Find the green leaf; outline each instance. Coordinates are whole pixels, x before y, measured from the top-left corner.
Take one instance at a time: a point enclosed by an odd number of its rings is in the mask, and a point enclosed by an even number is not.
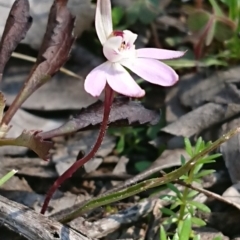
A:
[[[212,239],[214,240],[222,240],[222,236],[217,236]]]
[[[176,196],[168,195],[162,195],[161,194],[160,199],[167,201],[173,201],[177,199],[177,197]]]
[[[187,25],[190,31],[192,31],[194,33],[198,32],[204,28],[207,24],[211,17],[211,14],[203,10],[196,10],[190,14],[187,20]]]
[[[186,162],[186,160],[184,156],[182,154],[180,158],[181,162],[182,167]]]
[[[212,19],[211,18],[211,23],[209,27],[206,35],[205,44],[207,46],[209,46],[212,42],[215,35],[216,29],[216,24],[217,26],[216,20]]]
[[[163,226],[160,226],[160,240],[167,240],[167,235]]]
[[[223,42],[230,39],[234,36],[236,27],[234,23],[232,22],[222,20],[218,20],[216,23],[215,34],[214,36],[218,41]]]
[[[201,178],[205,176],[209,175],[215,172],[215,170],[203,170],[194,176],[196,179]]]
[[[203,139],[202,141],[202,137],[199,137],[194,148],[194,154],[198,154],[204,147],[204,144],[205,146]]]
[[[177,188],[177,187],[172,184],[173,183],[168,183],[167,186],[169,189],[175,193],[176,193],[176,195],[180,198],[181,198],[182,194]]]
[[[140,9],[139,20],[144,24],[150,24],[157,16],[159,12],[158,8],[160,0],[146,0],[144,1],[143,1],[140,7]]]
[[[175,233],[172,239],[173,240],[179,240],[179,237],[177,233]]]
[[[194,190],[192,190],[188,193],[187,198],[190,199],[194,197],[198,194],[199,194],[199,192]]]
[[[172,209],[165,208],[161,208],[161,212],[166,215],[173,216],[171,217],[176,217],[176,213],[171,210]]]
[[[1,186],[6,182],[18,172],[18,171],[14,169],[12,170],[1,178],[0,179],[0,186]]]
[[[218,16],[224,16],[224,14],[221,9],[217,2],[214,0],[209,0],[209,1],[213,8],[214,14]]]
[[[179,240],[188,240],[190,237],[192,229],[191,228],[192,224],[191,223],[191,217],[192,216],[188,215],[187,216],[183,221],[182,228],[181,226],[181,231],[179,235]]]
[[[204,67],[217,66],[228,66],[228,63],[224,60],[215,59],[217,58],[215,57],[210,56],[210,57],[205,58],[201,60],[201,64],[203,65],[200,65]]]
[[[201,238],[199,234],[197,236],[196,234],[193,238],[193,240],[201,240]]]
[[[199,162],[195,164],[194,169],[193,171],[194,175],[198,173],[201,169],[203,166],[203,164]]]
[[[112,16],[113,26],[115,26],[115,27],[119,24],[122,19],[124,15],[124,11],[122,7],[114,7],[112,10]]]
[[[182,205],[182,204],[181,200],[178,200],[176,201],[172,204],[170,208],[173,210],[174,209],[181,205]]]
[[[201,219],[196,217],[192,217],[192,224],[195,226],[202,227],[200,226],[205,226],[206,225],[205,221]]]
[[[163,221],[163,225],[167,225],[175,223],[178,221],[178,218],[170,216],[170,217]]]
[[[122,153],[124,151],[125,145],[125,136],[123,135],[121,135],[118,142],[116,146],[116,149],[118,153]]]
[[[134,165],[136,169],[138,172],[142,172],[151,166],[152,162],[148,161],[143,161],[145,160],[137,162],[134,164]]]
[[[140,5],[138,1],[137,1],[134,3],[127,9],[126,16],[127,25],[131,25],[135,23],[137,20],[140,13]]]
[[[194,206],[198,209],[204,212],[210,213],[211,211],[209,207],[208,207],[204,204],[199,202],[193,201],[188,201],[188,203]]]
[[[193,152],[192,149],[193,151],[192,146],[190,140],[188,138],[184,138],[185,149],[188,154],[188,155],[192,157],[193,153]]]

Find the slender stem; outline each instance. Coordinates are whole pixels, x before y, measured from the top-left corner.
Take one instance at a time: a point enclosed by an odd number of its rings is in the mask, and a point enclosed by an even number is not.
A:
[[[8,125],[14,115],[19,108],[27,98],[31,94],[27,94],[27,92],[25,87],[25,85],[16,97],[5,114],[2,120],[2,124],[4,124]]]
[[[105,93],[104,110],[103,120],[101,126],[98,137],[95,144],[91,150],[87,155],[82,158],[78,160],[67,170],[57,179],[49,190],[47,194],[43,205],[41,211],[42,214],[44,214],[52,197],[54,193],[61,184],[67,179],[71,177],[73,173],[87,162],[92,159],[100,147],[103,139],[106,132],[109,117],[113,100],[114,95],[114,91],[107,85],[105,89]]]
[[[179,218],[178,222],[181,223],[179,222],[183,221],[185,214],[185,210],[187,206],[187,198],[190,190],[189,189],[186,185],[185,188],[183,192],[183,195],[181,201],[182,199],[182,204],[180,208],[179,214]],[[194,166],[193,166],[188,174],[188,179],[185,180],[186,184],[191,184],[193,183],[194,171],[196,166],[194,163]]]

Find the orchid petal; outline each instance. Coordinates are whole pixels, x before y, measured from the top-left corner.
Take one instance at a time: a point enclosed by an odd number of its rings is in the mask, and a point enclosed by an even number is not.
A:
[[[109,0],[97,0],[96,12],[95,19],[95,26],[98,37],[102,45],[104,43],[113,31],[112,19],[111,8],[111,1]]]
[[[178,76],[174,70],[172,68],[165,64],[159,61],[154,59],[136,58],[136,59],[129,61],[131,60],[125,60],[121,61],[121,64],[126,67],[145,80],[158,85],[165,86],[170,86],[174,84],[178,81]]]
[[[182,57],[185,53],[186,52],[181,51],[177,51],[161,49],[151,48],[143,48],[141,49],[137,49],[137,57],[140,58],[148,58],[153,59],[164,60],[178,58]]]
[[[139,87],[139,86],[130,75],[120,64],[116,63],[112,63],[107,75],[107,81],[111,88],[115,91],[121,94],[131,97],[142,97],[145,95],[145,91]]]
[[[129,47],[132,47],[137,38],[138,35],[133,33],[132,32],[128,30],[124,30],[123,33],[123,37],[126,44],[127,45],[129,45]]]
[[[110,66],[109,62],[105,62],[92,70],[87,76],[85,80],[84,85],[85,91],[92,95],[92,96],[96,97],[100,96],[100,95],[104,88],[106,84],[107,78],[106,79],[108,68],[109,70]]]
[[[109,61],[114,62],[119,60],[120,59],[119,56],[120,55],[119,48],[121,47],[122,41],[122,37],[118,36],[114,37],[110,37],[103,45],[103,51],[104,55]]]

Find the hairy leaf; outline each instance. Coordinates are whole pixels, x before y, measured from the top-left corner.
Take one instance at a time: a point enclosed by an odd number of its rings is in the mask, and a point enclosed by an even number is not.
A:
[[[40,136],[38,136],[39,131],[23,131],[21,135],[19,137],[15,138],[10,138],[0,139],[0,146],[10,145],[11,146],[18,146],[30,148],[32,150],[41,158],[45,160],[48,160],[49,158],[49,150],[52,148],[53,144],[52,142],[43,140]]]
[[[12,6],[8,17],[6,23],[2,36],[0,44],[0,76],[2,76],[5,66],[11,56],[12,53],[23,38],[25,38],[27,32],[31,26],[32,22],[32,18],[29,13],[29,4],[28,0],[16,0]]]
[[[123,97],[119,97],[114,100],[111,111],[109,119],[109,126],[127,126],[140,125],[149,123],[151,124],[155,124],[159,121],[160,117],[159,112],[152,110],[146,109],[141,103],[136,101],[132,101],[127,98]],[[103,116],[103,110],[104,106],[103,102],[99,101],[84,109],[83,109],[77,117],[71,119],[63,125],[57,129],[47,132],[40,133],[39,135],[43,137],[44,139],[54,137],[52,136],[57,136],[72,133],[81,130],[91,129],[97,127],[101,124]]]

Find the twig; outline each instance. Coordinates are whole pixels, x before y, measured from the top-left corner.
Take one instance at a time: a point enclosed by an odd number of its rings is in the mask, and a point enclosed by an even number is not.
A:
[[[175,180],[174,183],[176,183],[180,185],[184,186],[197,191],[206,195],[207,196],[215,199],[225,203],[238,209],[239,211],[240,209],[240,205],[235,203],[232,201],[226,199],[218,194],[212,192],[205,189],[200,188],[189,184],[187,184],[179,180]]]
[[[110,215],[104,218],[94,222],[83,221],[85,222],[78,222],[83,220],[80,218],[78,218],[69,223],[70,226],[75,229],[81,229],[82,226],[84,226],[83,232],[84,231],[88,230],[86,231],[90,234],[88,235],[93,238],[93,239],[107,237],[108,234],[112,233],[117,230],[121,227],[125,225],[133,225],[144,217],[145,217],[150,213],[154,210],[153,209],[157,204],[158,208],[161,208],[161,200],[157,199],[147,199],[145,200],[140,202],[124,210],[123,210],[116,214]]]
[[[26,207],[20,204],[10,200],[0,195],[0,220],[1,224],[13,231],[21,235],[30,240],[34,240],[38,239],[45,240],[51,240],[55,239],[64,240],[88,240],[92,239],[86,236],[85,236],[80,233],[57,222],[42,215],[37,213]]]

